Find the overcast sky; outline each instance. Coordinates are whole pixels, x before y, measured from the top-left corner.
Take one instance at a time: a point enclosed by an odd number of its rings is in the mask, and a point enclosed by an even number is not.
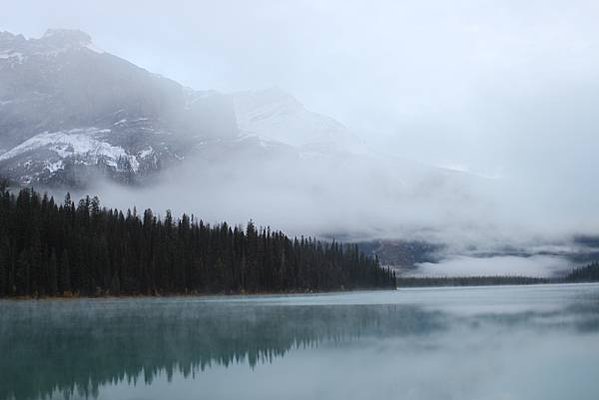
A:
[[[196,89],[215,89],[223,92],[279,86],[297,96],[308,108],[337,118],[392,154],[505,179],[504,190],[513,194],[509,199],[540,220],[557,218],[572,227],[599,228],[596,206],[599,202],[599,46],[599,3],[595,0],[461,0],[377,1],[320,0],[308,1],[242,0],[200,1],[117,1],[19,0],[2,5],[1,29],[37,38],[49,27],[79,28],[91,34],[96,46]]]

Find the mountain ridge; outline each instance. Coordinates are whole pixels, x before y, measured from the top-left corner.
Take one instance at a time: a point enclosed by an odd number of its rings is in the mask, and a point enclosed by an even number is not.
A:
[[[291,146],[298,152],[322,152],[353,151],[361,148],[360,140],[342,124],[332,118],[309,110],[293,96],[277,87],[267,89],[224,94],[211,90],[199,91],[182,85],[173,80],[150,72],[128,61],[97,48],[89,34],[75,29],[49,29],[41,38],[28,38],[7,32],[0,32],[0,173],[22,184],[83,186],[97,174],[125,183],[139,182],[171,165],[202,152],[204,146],[228,148],[243,145],[273,152]],[[232,140],[236,143],[223,144]]]
[[[99,171],[118,181],[129,182],[183,159],[198,137],[237,137],[237,128],[233,110],[226,97],[214,91],[203,92],[190,90],[174,81],[149,72],[123,59],[97,49],[88,34],[77,30],[49,30],[40,39],[31,39],[5,32],[0,33],[0,147],[3,151],[0,160],[0,172],[23,184],[40,183],[51,185],[61,183],[80,185],[87,179],[72,179],[80,174],[84,177]],[[83,153],[74,143],[85,143]],[[63,140],[54,143],[51,138]],[[12,151],[21,146],[20,151]]]

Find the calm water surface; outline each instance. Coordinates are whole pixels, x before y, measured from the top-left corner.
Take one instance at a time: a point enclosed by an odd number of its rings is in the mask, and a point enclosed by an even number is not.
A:
[[[599,399],[599,284],[581,285],[545,285],[526,287],[435,288],[325,295],[206,298],[62,300],[44,301],[0,301],[0,400],[7,399],[261,399],[569,399]]]

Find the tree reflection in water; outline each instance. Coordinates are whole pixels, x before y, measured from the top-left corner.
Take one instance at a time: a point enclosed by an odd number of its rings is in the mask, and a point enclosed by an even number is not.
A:
[[[246,363],[250,368],[283,356],[290,350],[318,346],[323,343],[334,345],[370,338],[409,340],[442,333],[457,327],[475,330],[482,324],[495,325],[510,329],[520,326],[528,329],[571,328],[580,332],[598,331],[599,323],[597,301],[578,304],[566,304],[561,308],[546,311],[465,315],[451,313],[441,307],[432,308],[410,304],[338,305],[299,305],[262,302],[226,301],[201,301],[190,299],[102,299],[98,300],[0,302],[0,399],[26,399],[47,398],[57,393],[62,397],[96,397],[101,385],[126,382],[151,384],[154,378],[164,373],[169,379],[175,374],[201,379],[202,371],[214,365],[227,366],[233,363]],[[564,315],[581,317],[565,319]]]

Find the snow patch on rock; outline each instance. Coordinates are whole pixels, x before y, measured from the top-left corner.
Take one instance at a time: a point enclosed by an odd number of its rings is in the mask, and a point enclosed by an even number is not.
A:
[[[59,161],[51,162],[47,162],[45,168],[49,171],[47,172],[53,173],[58,171],[64,168],[64,164],[63,160],[57,160]]]
[[[113,145],[103,140],[101,136],[111,131],[109,129],[85,128],[83,129],[74,129],[49,133],[45,132],[37,135],[29,139],[8,151],[0,156],[0,161],[11,159],[29,152],[44,148],[53,152],[63,159],[71,157],[75,157],[85,159],[87,164],[97,164],[101,162],[116,169],[119,169],[119,163],[126,159],[132,170],[137,173],[139,167],[139,163],[135,156],[128,154],[122,147]],[[63,164],[58,164],[55,162],[46,166],[50,171],[62,168]]]
[[[144,159],[153,154],[154,151],[152,147],[150,146],[146,149],[145,149],[138,153],[138,157],[141,159]]]

